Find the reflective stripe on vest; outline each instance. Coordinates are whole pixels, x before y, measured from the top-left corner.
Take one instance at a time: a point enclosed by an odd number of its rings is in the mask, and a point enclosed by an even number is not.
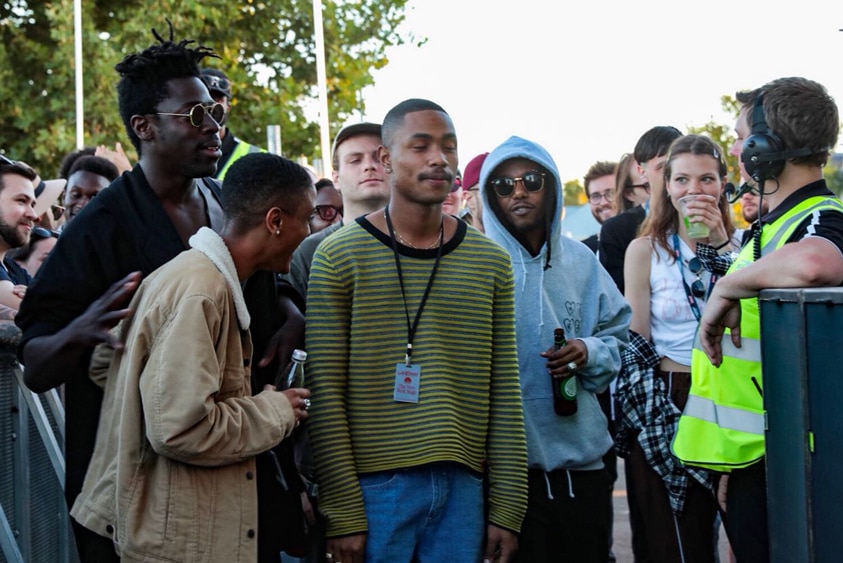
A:
[[[689,396],[682,416],[688,416],[714,423],[719,427],[763,436],[765,429],[764,418],[763,414],[752,413],[745,410],[719,405],[712,400],[693,395]]]
[[[692,351],[692,382],[686,407],[680,419],[671,448],[674,455],[685,464],[726,472],[755,463],[764,456],[765,413],[763,408],[759,311],[757,298],[741,299],[741,348],[735,347],[727,330],[721,341],[723,361],[719,369],[713,366],[700,347],[698,336]],[[807,199],[789,210],[762,230],[761,243],[762,256],[781,248],[791,237],[796,228],[809,216],[828,210],[843,213],[843,203],[835,199],[820,196]],[[753,241],[745,245],[726,275],[750,265],[753,261]]]

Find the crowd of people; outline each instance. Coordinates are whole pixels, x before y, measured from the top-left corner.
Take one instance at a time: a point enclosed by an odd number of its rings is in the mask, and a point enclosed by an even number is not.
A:
[[[132,165],[119,145],[78,150],[63,159],[58,180],[44,180],[25,162],[0,158],[0,313],[22,329],[19,357],[27,386],[37,393],[63,386],[66,411],[66,496],[81,561],[272,562],[293,556],[309,563],[612,562],[612,488],[623,456],[635,562],[715,562],[721,519],[738,563],[768,561],[760,331],[756,296],[763,288],[829,286],[843,284],[843,204],[827,189],[821,171],[839,134],[838,106],[821,85],[803,78],[782,78],[738,94],[737,142],[728,150],[741,160],[742,184],[735,195],[728,183],[724,149],[708,137],[656,125],[616,161],[597,161],[584,175],[585,193],[601,231],[581,242],[562,235],[563,186],[554,157],[537,142],[515,135],[459,167],[458,132],[443,106],[415,97],[396,104],[379,123],[354,123],[339,130],[332,145],[332,177],[319,179],[301,165],[244,142],[227,129],[233,91],[225,72],[202,65],[218,56],[212,49],[176,39],[171,35],[119,61],[118,107],[138,160]],[[283,388],[275,380],[295,348],[307,351],[305,387]],[[734,228],[730,203],[740,199],[748,230]]]

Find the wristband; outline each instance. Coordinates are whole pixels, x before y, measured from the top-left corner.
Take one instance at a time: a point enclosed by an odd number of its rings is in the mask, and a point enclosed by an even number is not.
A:
[[[712,248],[716,251],[718,251],[722,249],[728,245],[731,241],[727,239],[724,243],[716,247],[714,247]]]

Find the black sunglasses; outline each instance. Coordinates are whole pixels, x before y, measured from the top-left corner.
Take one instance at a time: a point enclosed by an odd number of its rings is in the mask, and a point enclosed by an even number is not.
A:
[[[227,79],[212,75],[203,75],[203,80],[208,88],[225,92],[229,92],[231,85]]]
[[[317,215],[324,221],[333,221],[338,215],[342,213],[342,209],[332,205],[318,205],[314,207],[314,212],[311,218]]]
[[[510,197],[513,193],[515,189],[516,183],[520,181],[528,192],[540,192],[544,186],[545,173],[533,171],[525,173],[522,177],[512,178],[503,177],[494,179],[489,181],[489,185],[493,188],[496,194],[501,197]]]
[[[204,105],[200,103],[193,106],[187,114],[158,112],[154,115],[159,115],[183,117],[188,117],[192,126],[197,128],[201,127],[207,113],[219,126],[223,123],[225,116],[225,109],[223,105],[218,103],[214,103],[209,105]]]
[[[698,298],[702,298],[706,296],[706,290],[705,286],[700,278],[703,267],[701,261],[695,256],[689,261],[688,265],[689,269],[697,278],[691,285],[691,292],[694,297]]]

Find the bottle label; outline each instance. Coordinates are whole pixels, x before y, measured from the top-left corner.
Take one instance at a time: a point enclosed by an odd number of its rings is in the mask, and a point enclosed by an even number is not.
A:
[[[421,372],[420,364],[412,364],[408,365],[403,362],[396,364],[394,395],[393,397],[396,402],[419,403],[420,378]]]
[[[576,400],[577,388],[577,382],[575,376],[570,376],[564,380],[563,384],[561,385],[564,399],[571,401]]]

